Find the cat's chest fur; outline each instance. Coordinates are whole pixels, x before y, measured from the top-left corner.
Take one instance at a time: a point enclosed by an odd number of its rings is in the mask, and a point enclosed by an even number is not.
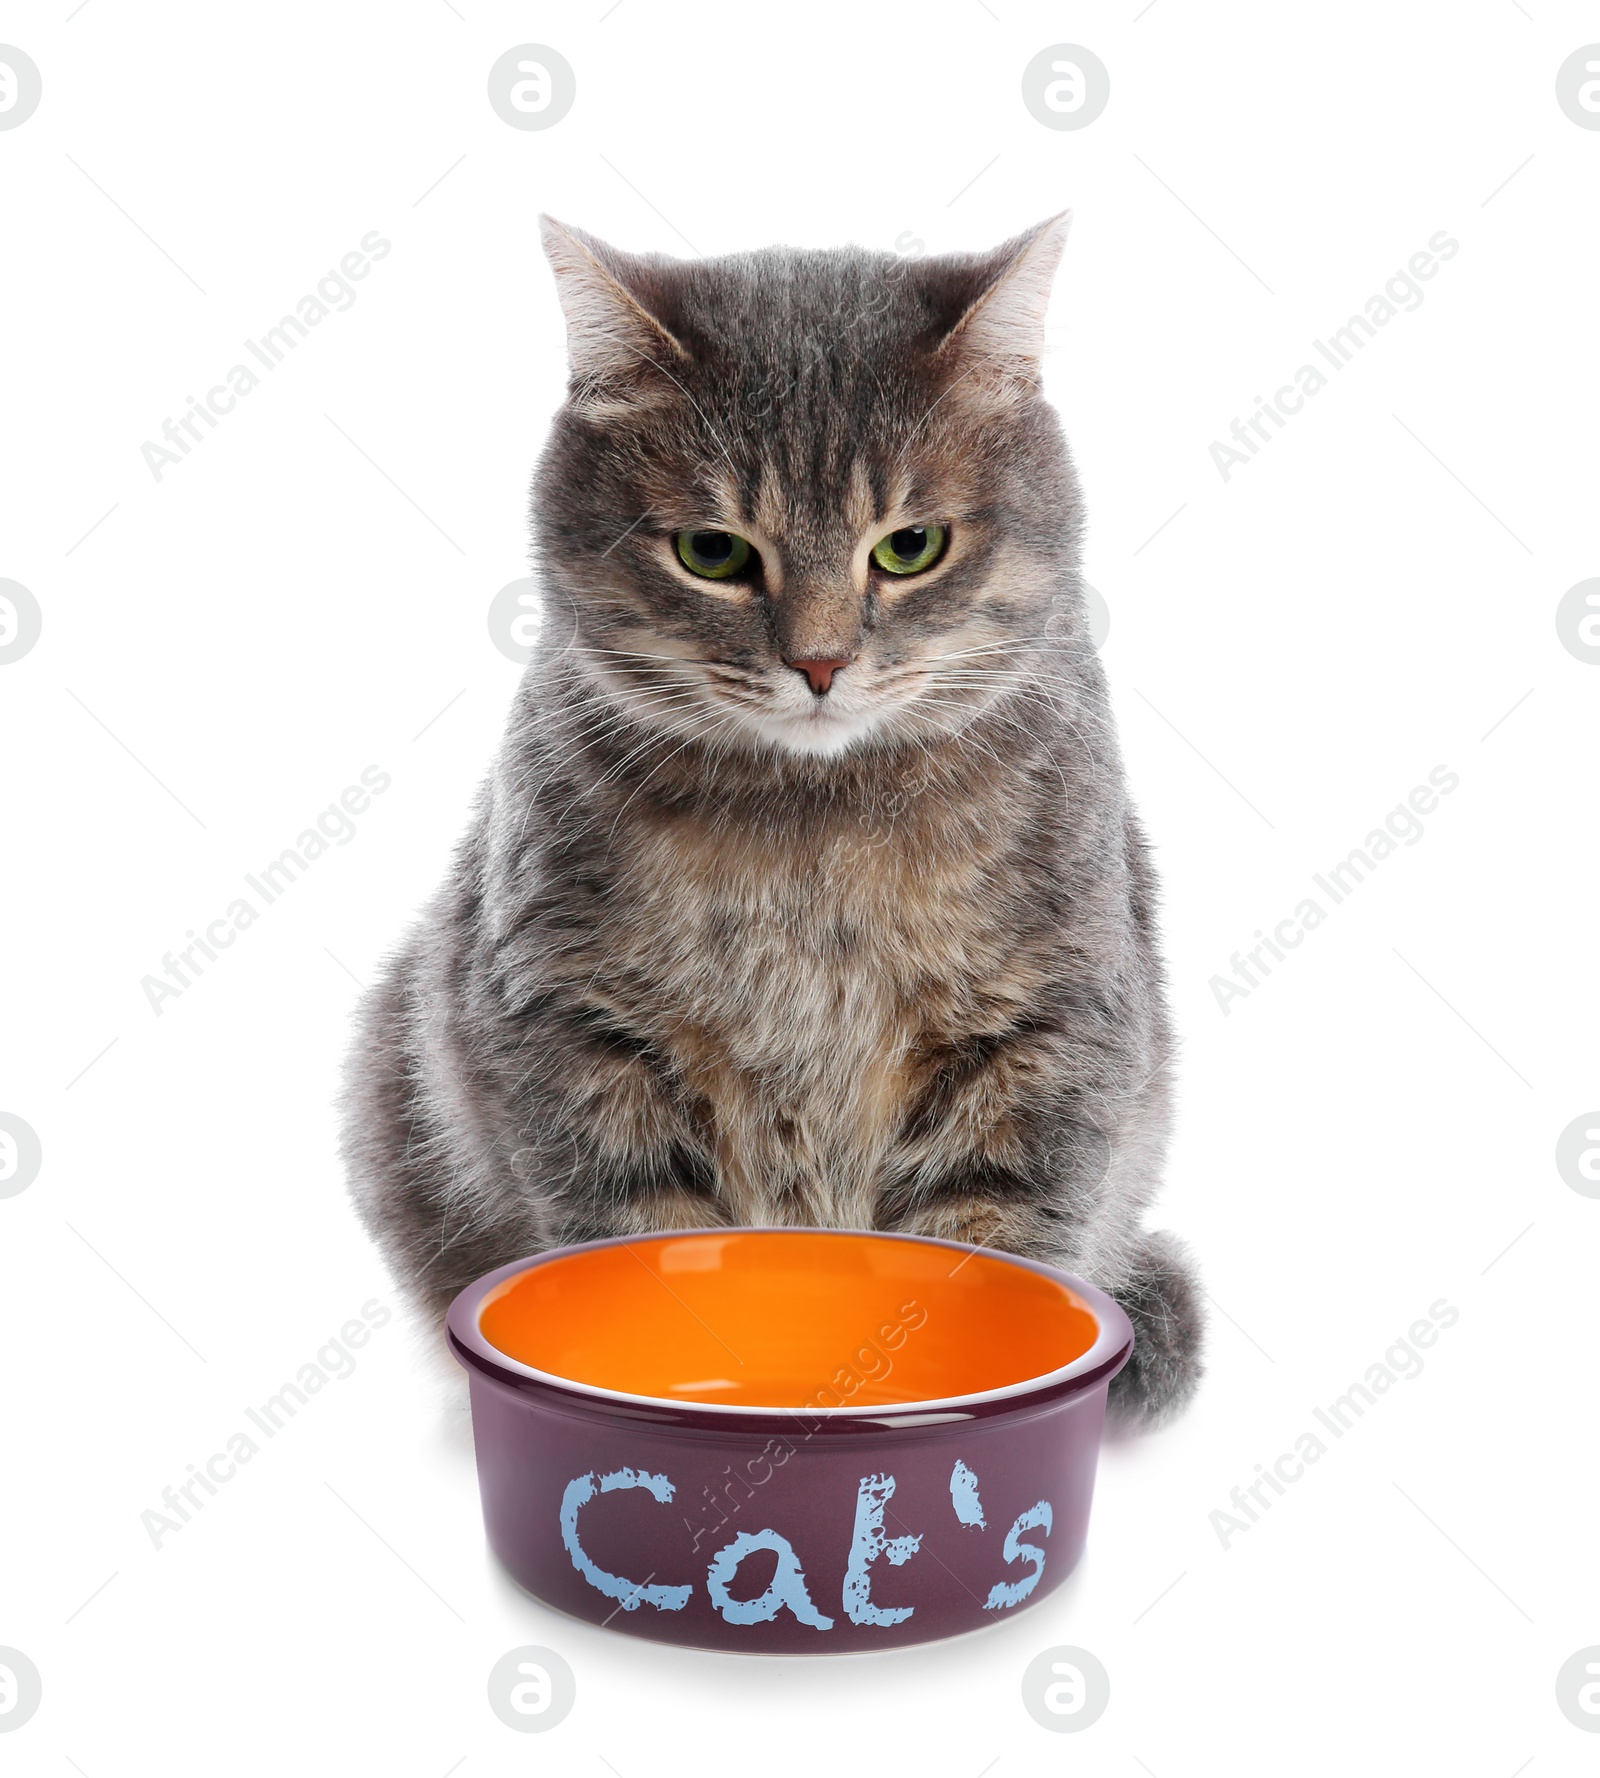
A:
[[[1026,996],[1033,978],[1001,916],[1011,875],[1005,821],[948,822],[942,835],[916,821],[865,823],[840,818],[808,832],[732,832],[681,820],[658,829],[645,840],[608,939],[628,995],[627,1019],[671,1065],[712,1152],[724,1209],[739,1222],[840,1221],[865,1226],[897,1137],[939,1057],[979,1030],[995,1030]]]

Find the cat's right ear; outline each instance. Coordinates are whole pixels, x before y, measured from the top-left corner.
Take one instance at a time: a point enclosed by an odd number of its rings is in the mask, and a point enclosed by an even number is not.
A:
[[[925,263],[925,275],[935,279],[934,293],[956,311],[934,357],[960,369],[960,376],[977,394],[986,391],[1003,402],[1039,388],[1045,345],[1045,322],[1054,276],[1064,249],[1072,213],[1064,211],[1038,224],[985,255],[951,257]]]
[[[572,399],[589,409],[633,405],[666,395],[674,384],[676,366],[689,357],[661,315],[671,295],[662,273],[666,262],[651,262],[624,253],[597,238],[545,215],[540,218],[542,243],[553,270],[567,327]]]

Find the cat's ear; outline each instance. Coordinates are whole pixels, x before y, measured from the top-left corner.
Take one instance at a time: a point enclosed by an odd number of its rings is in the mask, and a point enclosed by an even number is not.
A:
[[[1045,344],[1045,323],[1054,277],[1064,249],[1072,212],[1065,211],[1038,224],[986,254],[944,262],[943,291],[950,324],[935,348],[935,355],[971,375],[976,382],[995,388],[1038,387]]]
[[[670,289],[665,273],[669,261],[640,259],[546,215],[540,218],[542,243],[555,275],[557,291],[567,324],[569,362],[574,395],[590,403],[637,402],[670,389],[674,367],[689,356],[662,315],[670,312]]]

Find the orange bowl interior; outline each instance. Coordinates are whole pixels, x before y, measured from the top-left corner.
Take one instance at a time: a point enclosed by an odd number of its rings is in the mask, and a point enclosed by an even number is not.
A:
[[[906,1404],[990,1391],[1050,1373],[1091,1349],[1099,1326],[1087,1304],[1054,1280],[997,1256],[862,1234],[757,1230],[639,1237],[535,1265],[499,1286],[480,1307],[479,1330],[495,1349],[531,1367],[574,1382],[642,1396],[729,1405],[825,1409]]]

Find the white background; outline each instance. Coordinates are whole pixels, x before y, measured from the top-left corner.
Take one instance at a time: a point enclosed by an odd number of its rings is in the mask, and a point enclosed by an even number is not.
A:
[[[1564,590],[1596,572],[1595,215],[1600,140],[1557,108],[1556,68],[1600,33],[1600,8],[1557,0],[1345,5],[665,4],[212,5],[0,5],[0,33],[42,68],[43,104],[0,143],[4,524],[0,568],[40,602],[42,641],[0,674],[5,850],[1,1107],[39,1132],[43,1170],[0,1208],[5,1452],[0,1634],[43,1672],[43,1707],[2,1749],[17,1774],[338,1771],[595,1774],[683,1770],[1156,1773],[1592,1772],[1600,1747],[1557,1711],[1556,1670],[1599,1636],[1593,1299],[1600,1208],[1558,1175],[1556,1137],[1594,1105],[1595,668],[1561,648],[1553,615]],[[397,1321],[159,1551],[139,1522],[388,1281],[344,1202],[331,1101],[356,993],[443,871],[516,684],[484,621],[492,594],[524,573],[527,475],[563,383],[562,328],[534,229],[541,208],[637,250],[720,252],[772,243],[979,248],[1067,205],[1077,216],[1052,315],[1050,374],[1090,503],[1087,570],[1112,612],[1105,652],[1134,788],[1156,847],[1182,1056],[1179,1129],[1160,1217],[1194,1242],[1216,1305],[1205,1389],[1177,1428],[1105,1452],[1086,1562],[1048,1602],[973,1640],[866,1659],[755,1662],[665,1649],[571,1623],[517,1593],[484,1552],[467,1427]],[[158,1017],[139,983],[374,763],[394,781],[330,853]],[[1226,483],[1207,450],[1442,228],[1461,250],[1342,374]],[[1441,763],[1461,787],[1267,982],[1222,1014],[1209,983]],[[373,228],[393,250],[277,371],[157,483],[139,451]],[[1223,1547],[1209,1520],[1440,1297],[1460,1321],[1252,1530]],[[517,1736],[486,1705],[489,1666],[522,1643],[556,1647],[578,1676],[573,1714],[543,1736]],[[1051,1644],[1089,1648],[1111,1674],[1111,1707],[1091,1729],[1058,1738],[1022,1710],[1021,1671]],[[490,63],[526,42],[555,45],[577,71],[577,104],[548,132],[510,129],[485,100]],[[1110,68],[1110,105],[1084,130],[1047,130],[1021,104],[1023,66],[1058,42],[1088,45]]]

